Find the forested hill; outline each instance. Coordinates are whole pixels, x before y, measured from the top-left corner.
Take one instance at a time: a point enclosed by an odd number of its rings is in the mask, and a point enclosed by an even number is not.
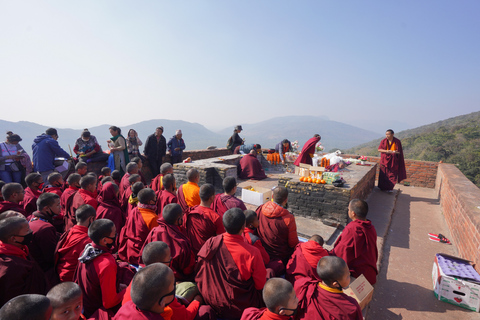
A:
[[[395,137],[401,139],[406,159],[410,159],[450,163],[456,164],[461,171],[475,184],[480,188],[480,111],[448,119],[413,129],[395,133]],[[377,150],[381,139],[378,139],[344,151],[348,153],[365,155],[378,156],[379,154]]]

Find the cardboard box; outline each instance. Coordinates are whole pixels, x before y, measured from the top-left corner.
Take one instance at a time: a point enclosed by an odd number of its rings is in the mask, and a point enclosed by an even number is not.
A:
[[[343,290],[346,295],[350,296],[355,298],[359,304],[362,310],[365,308],[372,299],[373,295],[373,287],[364,276],[365,275],[361,275],[356,279],[352,277],[353,281],[352,280],[348,288]]]
[[[479,312],[480,310],[480,283],[470,279],[458,278],[447,275],[439,264],[438,260],[438,256],[463,262],[463,264],[471,264],[471,262],[467,260],[443,254],[437,254],[433,266],[432,275],[434,294],[439,300],[474,311]]]
[[[272,196],[272,190],[267,188],[259,187],[253,187],[255,191],[251,191],[252,186],[247,186],[242,188],[242,200],[243,202],[259,206],[271,200]]]

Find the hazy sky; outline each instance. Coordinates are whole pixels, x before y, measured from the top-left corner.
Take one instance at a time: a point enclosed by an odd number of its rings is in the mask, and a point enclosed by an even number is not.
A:
[[[211,129],[256,122],[283,115],[327,116],[331,119],[379,132],[391,127],[397,131],[480,110],[480,1],[425,0],[401,1],[322,1],[318,0],[224,1],[106,1],[52,1],[0,0],[0,119],[12,121],[25,120],[58,127],[82,128],[107,123],[121,126],[154,118],[179,119],[200,123]]]

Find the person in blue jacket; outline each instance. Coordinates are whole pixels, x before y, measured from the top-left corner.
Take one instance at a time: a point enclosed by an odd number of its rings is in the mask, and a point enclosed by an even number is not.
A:
[[[167,144],[168,150],[168,151],[171,155],[171,158],[172,164],[182,162],[183,151],[185,148],[185,144],[183,139],[182,138],[182,131],[180,130],[176,130],[176,135],[171,138]]]
[[[57,141],[58,137],[57,129],[52,128],[48,128],[46,132],[36,137],[32,146],[33,154],[33,158],[34,170],[41,174],[44,180],[47,181],[48,175],[56,170],[54,165],[55,157],[63,157],[67,159],[71,158],[69,154],[60,147]],[[65,175],[68,171],[64,171]]]

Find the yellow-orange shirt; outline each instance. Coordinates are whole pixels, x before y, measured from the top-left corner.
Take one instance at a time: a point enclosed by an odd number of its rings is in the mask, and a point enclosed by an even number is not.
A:
[[[149,230],[151,230],[155,227],[158,226],[158,221],[157,223],[158,215],[153,210],[142,208],[138,208]]]
[[[392,150],[396,151],[397,150],[395,142],[391,141],[393,142],[390,144],[389,143],[387,140],[387,150]]]
[[[185,184],[182,187],[185,199],[186,202],[189,207],[194,207],[192,206],[200,205],[201,201],[199,194],[199,188],[198,184],[189,181]]]

